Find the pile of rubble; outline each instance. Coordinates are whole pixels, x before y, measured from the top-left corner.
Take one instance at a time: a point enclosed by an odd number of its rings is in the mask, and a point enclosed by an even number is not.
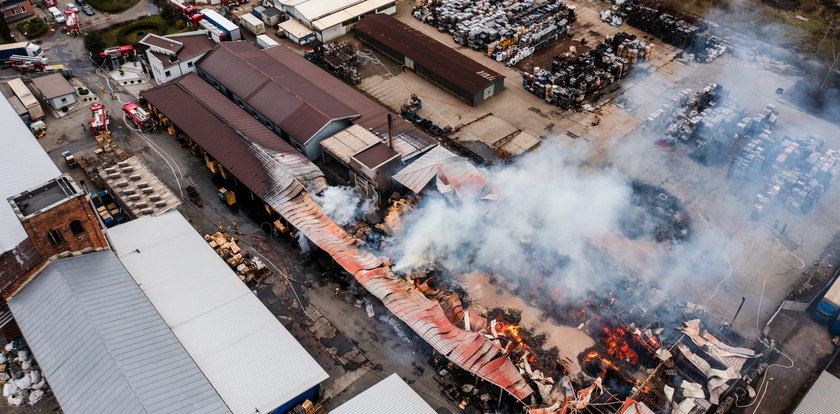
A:
[[[805,214],[811,212],[832,181],[840,172],[840,151],[833,149],[826,149],[824,140],[814,137],[793,137],[785,136],[780,139],[774,138],[765,132],[752,138],[730,165],[729,178],[744,179],[760,175],[767,176],[763,189],[756,195],[752,217],[757,218],[764,213],[765,207],[775,200],[781,201],[790,212]]]
[[[672,99],[673,105],[665,104],[646,119],[646,127],[662,132],[666,136],[655,144],[660,147],[672,147],[678,143],[690,144],[693,149],[689,157],[704,165],[713,165],[728,160],[747,131],[750,118],[744,118],[744,108],[734,100],[728,98],[728,94],[724,88],[717,84],[709,84],[703,90],[694,92],[690,89],[685,89]]]
[[[660,187],[650,185],[636,180],[631,183],[633,192],[631,199],[631,207],[626,214],[620,221],[621,232],[630,239],[634,239],[649,236],[659,243],[678,243],[688,239],[690,232],[690,222],[687,214],[678,199]]]
[[[271,270],[257,257],[252,257],[249,253],[244,251],[238,246],[236,238],[224,232],[218,232],[212,235],[205,235],[204,238],[212,249],[236,272],[239,277],[248,287],[252,288],[262,282],[271,275]]]
[[[653,45],[637,40],[635,36],[620,32],[612,36],[608,36],[592,50],[579,54],[574,47],[562,55],[555,57],[550,70],[535,67],[533,73],[523,73],[523,87],[532,94],[542,97],[550,104],[569,109],[574,109],[582,106],[587,96],[599,91],[625,77],[634,63],[639,59],[643,60],[651,53]]]
[[[23,339],[19,338],[7,344],[0,351],[0,384],[3,388],[3,395],[11,405],[18,406],[26,402],[33,405],[43,398],[47,390],[47,384]]]
[[[329,72],[351,84],[356,85],[360,83],[361,79],[358,72],[359,59],[358,58],[358,48],[352,42],[346,41],[341,42],[322,44],[314,48],[312,51],[305,54],[306,59],[324,68]]]
[[[575,8],[557,0],[549,0],[542,2],[531,0],[512,1],[508,0],[484,0],[478,1],[456,0],[427,0],[413,8],[413,15],[422,21],[436,27],[439,31],[450,33],[456,43],[461,44],[476,50],[483,50],[490,57],[509,66],[514,65],[549,43],[568,36],[570,24],[576,20]]]

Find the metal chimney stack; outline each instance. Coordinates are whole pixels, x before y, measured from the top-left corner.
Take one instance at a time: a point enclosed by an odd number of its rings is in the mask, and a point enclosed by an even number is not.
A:
[[[389,147],[393,148],[394,147],[393,140],[393,118],[392,114],[389,113],[387,116],[388,126],[388,143]]]

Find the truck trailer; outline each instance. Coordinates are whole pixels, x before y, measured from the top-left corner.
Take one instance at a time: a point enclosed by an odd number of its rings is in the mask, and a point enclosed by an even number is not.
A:
[[[215,11],[210,9],[202,9],[200,13],[204,15],[204,22],[211,24],[220,30],[225,36],[220,40],[229,40],[234,41],[241,40],[241,34],[239,26],[238,26]]]
[[[262,49],[266,49],[272,47],[278,46],[279,43],[267,35],[263,34],[256,36],[256,42],[258,46]]]
[[[255,35],[260,35],[265,33],[265,26],[263,22],[258,18],[252,14],[247,13],[240,16],[240,25],[251,33]]]
[[[7,63],[11,62],[13,56],[23,56],[33,58],[45,58],[43,51],[38,45],[30,42],[20,42],[8,44],[0,45],[0,63]]]
[[[838,314],[840,314],[840,284],[836,278],[818,304],[812,315],[813,318],[818,322],[825,325],[829,325],[829,334],[836,336],[840,336],[840,320],[838,320]]]

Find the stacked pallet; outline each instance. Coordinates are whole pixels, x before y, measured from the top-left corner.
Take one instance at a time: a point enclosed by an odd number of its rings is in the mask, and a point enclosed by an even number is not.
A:
[[[212,249],[234,270],[242,281],[246,283],[249,287],[253,287],[262,282],[272,273],[269,268],[257,257],[252,257],[249,253],[244,251],[238,246],[236,238],[224,232],[217,232],[212,235],[205,235],[204,238]]]

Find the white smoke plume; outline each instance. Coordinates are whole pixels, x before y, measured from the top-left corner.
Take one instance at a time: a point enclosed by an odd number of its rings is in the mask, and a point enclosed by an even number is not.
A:
[[[461,196],[457,203],[441,197],[430,196],[406,218],[406,231],[394,237],[397,271],[439,264],[453,271],[464,272],[477,269],[490,269],[511,277],[526,277],[537,272],[553,272],[558,263],[547,263],[542,260],[576,259],[584,254],[587,239],[596,239],[614,230],[620,215],[627,205],[631,191],[627,182],[611,169],[586,172],[577,169],[578,157],[568,153],[569,149],[557,144],[547,144],[537,152],[527,156],[514,165],[485,172],[501,197],[499,201],[480,200],[478,196]],[[573,260],[563,275],[566,287],[579,284],[572,276],[581,276],[579,265]]]
[[[364,214],[370,211],[372,204],[372,200],[368,199],[363,200],[358,193],[355,187],[343,186],[332,186],[313,197],[318,204],[320,204],[325,214],[330,217],[333,221],[342,226],[354,224],[362,218]]]

